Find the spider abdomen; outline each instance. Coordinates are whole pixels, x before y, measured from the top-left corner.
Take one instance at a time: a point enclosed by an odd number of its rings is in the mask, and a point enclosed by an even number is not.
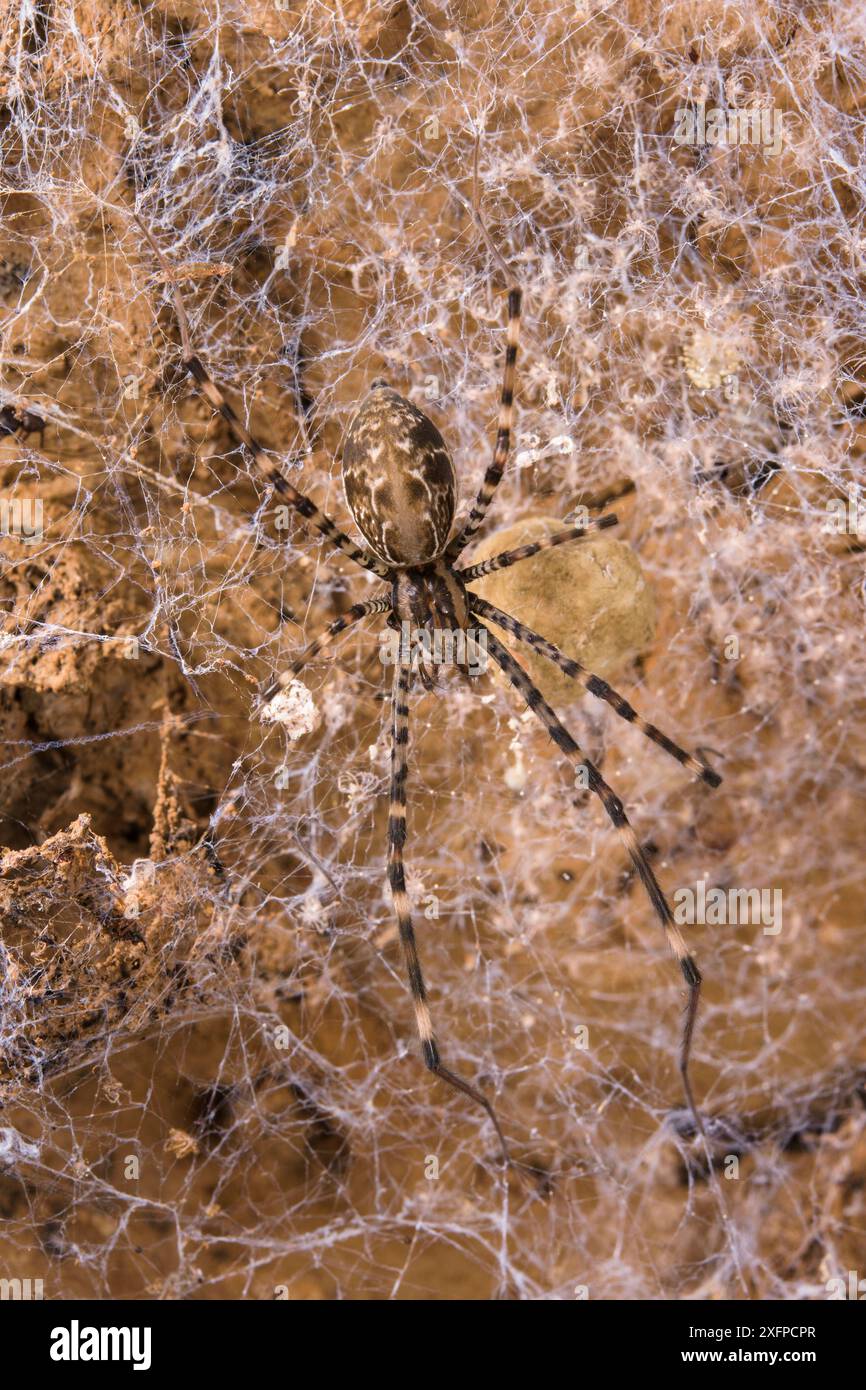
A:
[[[395,566],[424,565],[441,555],[448,541],[456,502],[456,479],[453,463],[438,428],[416,405],[382,383],[375,383],[350,425],[344,447],[342,468],[346,502],[362,535],[378,557]]]

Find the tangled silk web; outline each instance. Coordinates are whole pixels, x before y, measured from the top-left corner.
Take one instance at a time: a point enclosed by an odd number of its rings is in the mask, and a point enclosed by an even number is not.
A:
[[[63,5],[2,0],[0,32],[0,286],[3,502],[0,1129],[0,1273],[44,1281],[45,1297],[825,1297],[827,1279],[864,1266],[866,999],[864,884],[864,531],[858,493],[866,414],[863,115],[866,70],[860,2],[738,5],[647,0],[450,4],[72,0]],[[701,912],[684,930],[707,981],[694,1049],[694,1081],[716,1160],[716,1190],[687,1118],[676,1064],[683,986],[615,834],[543,731],[488,674],[471,685],[443,669],[436,694],[412,691],[409,863],[422,956],[445,1060],[489,1094],[530,1177],[503,1177],[487,1117],[422,1070],[384,872],[389,684],[374,631],[358,632],[307,671],[289,722],[255,719],[255,690],[373,584],[284,513],[183,370],[169,287],[131,212],[153,230],[189,309],[197,352],[275,459],[345,527],[339,449],[356,401],[380,374],[430,412],[453,448],[466,506],[490,457],[504,338],[504,280],[467,211],[478,141],[477,203],[526,294],[515,450],[487,529],[615,500],[621,528],[656,596],[655,640],[616,682],[645,715],[716,762],[726,779],[712,794],[590,697],[558,707],[622,798],[670,896],[765,892],[768,913]],[[25,409],[46,428],[14,432]]]

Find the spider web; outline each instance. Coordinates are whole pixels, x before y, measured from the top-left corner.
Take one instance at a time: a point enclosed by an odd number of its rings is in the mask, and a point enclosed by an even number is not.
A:
[[[0,440],[3,498],[42,502],[42,536],[2,539],[3,858],[0,864],[0,1277],[44,1280],[45,1297],[540,1298],[825,1297],[828,1278],[864,1268],[864,977],[862,535],[828,527],[829,502],[856,503],[863,442],[863,43],[859,6],[540,3],[519,6],[90,3],[4,3],[0,56],[2,401],[45,417],[46,437]],[[623,800],[669,894],[696,884],[782,893],[781,931],[751,921],[684,928],[706,979],[692,1074],[720,1174],[714,1191],[683,1103],[676,1063],[684,992],[650,909],[600,808],[575,787],[574,772],[500,683],[441,676],[438,694],[412,693],[408,865],[433,1014],[446,1063],[485,1088],[528,1175],[504,1178],[487,1118],[422,1071],[384,873],[389,685],[373,632],[354,634],[304,675],[315,711],[305,732],[255,720],[254,691],[374,583],[286,518],[182,369],[167,285],[131,214],[138,210],[174,268],[207,369],[291,478],[348,529],[337,464],[344,430],[371,379],[384,375],[432,415],[453,448],[466,507],[490,457],[504,337],[504,284],[465,209],[479,140],[478,196],[490,231],[526,291],[515,450],[485,532],[535,513],[561,519],[609,494],[658,603],[656,642],[617,682],[643,713],[685,745],[710,750],[726,781],[712,795],[607,710],[576,700],[560,711]],[[676,144],[676,111],[697,105],[780,113],[781,148]],[[568,591],[546,600],[567,617]]]

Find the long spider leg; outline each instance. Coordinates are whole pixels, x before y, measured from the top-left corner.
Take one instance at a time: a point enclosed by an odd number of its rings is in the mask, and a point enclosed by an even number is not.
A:
[[[403,854],[406,837],[406,786],[408,771],[408,698],[410,675],[409,662],[401,658],[395,668],[392,702],[391,780],[388,835],[388,875],[414,1008],[424,1063],[431,1072],[471,1099],[485,1110],[495,1129],[505,1164],[511,1163],[507,1144],[493,1106],[479,1090],[443,1065],[433,1030],[426,989],[418,954],[409,898],[406,888]]]
[[[512,550],[503,552],[475,565],[457,570],[464,583],[468,583],[527,559],[543,551],[603,530],[615,526],[619,519],[612,513],[589,522],[584,526],[574,526],[552,534],[536,542],[528,543]]]
[[[557,647],[523,624],[478,596],[469,595],[470,611],[491,621],[544,656],[591,694],[607,702],[621,718],[630,723],[682,765],[711,787],[717,787],[722,781],[720,774],[680,747],[655,726],[642,718],[629,703],[602,679],[590,672],[578,662],[562,653]]]
[[[137,214],[133,214],[159,262],[169,284],[180,331],[184,366],[196,382],[211,405],[226,421],[238,441],[247,447],[264,478],[303,518],[309,522],[338,550],[361,566],[383,578],[388,578],[390,573],[388,566],[346,536],[314,502],[294,487],[265,453],[261,446],[247,429],[207,372],[199,358],[192,350],[189,323],[177,284],[172,282],[172,272],[152,234]]]
[[[617,830],[665,931],[668,943],[682,971],[689,993],[679,1055],[679,1068],[686,1099],[698,1131],[706,1144],[706,1136],[702,1120],[694,1099],[689,1073],[689,1062],[702,980],[700,973],[685,944],[664,894],[628,820],[622,803],[578,745],[522,668],[487,627],[489,650],[512,684],[545,727],[552,740],[569,756],[579,759],[586,768],[589,788],[599,797],[612,823]]]
[[[510,288],[508,294],[508,317],[506,350],[500,401],[497,434],[493,459],[487,470],[477,497],[469,515],[461,530],[448,545],[445,556],[452,564],[480,527],[502,476],[509,451],[513,419],[513,404],[515,369],[519,339],[522,295],[518,288]]]
[[[261,701],[267,702],[297,676],[304,666],[332,643],[333,639],[352,625],[364,618],[389,611],[391,604],[389,595],[356,603],[309,642],[300,655],[260,693]]]

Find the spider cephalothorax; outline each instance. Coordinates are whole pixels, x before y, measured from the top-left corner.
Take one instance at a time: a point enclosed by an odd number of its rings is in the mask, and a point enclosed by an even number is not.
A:
[[[460,574],[442,559],[423,567],[402,569],[396,572],[393,580],[391,597],[392,615],[395,624],[408,623],[415,627],[443,627],[455,630],[466,630],[469,618],[469,596]]]
[[[437,427],[419,408],[381,381],[375,381],[348,429],[342,471],[348,507],[369,549],[348,537],[306,495],[300,493],[257,444],[192,350],[186,314],[176,285],[172,292],[178,316],[186,368],[252,455],[265,478],[335,549],[388,583],[387,591],[354,605],[329,625],[264,693],[267,700],[289,683],[301,668],[353,622],[383,614],[390,625],[464,632],[470,619],[480,628],[490,655],[563,753],[584,767],[587,786],[599,799],[644,886],[690,992],[680,1048],[680,1068],[685,1092],[698,1129],[704,1133],[689,1081],[688,1065],[701,981],[663,891],[620,801],[516,660],[490,630],[490,622],[538,652],[710,786],[719,784],[719,775],[648,722],[609,685],[524,624],[471,592],[471,581],[617,523],[612,515],[565,529],[472,566],[458,568],[457,561],[482,524],[504,470],[510,443],[521,296],[517,288],[509,290],[507,339],[494,454],[466,520],[452,535],[457,487],[453,463]],[[392,700],[391,777],[388,838],[388,872],[424,1060],[430,1070],[483,1107],[493,1123],[507,1161],[508,1149],[493,1107],[483,1092],[443,1065],[435,1038],[418,953],[404,871],[409,700],[413,664],[401,646],[395,666]],[[168,282],[172,277],[147,227],[139,223],[165,269]]]

